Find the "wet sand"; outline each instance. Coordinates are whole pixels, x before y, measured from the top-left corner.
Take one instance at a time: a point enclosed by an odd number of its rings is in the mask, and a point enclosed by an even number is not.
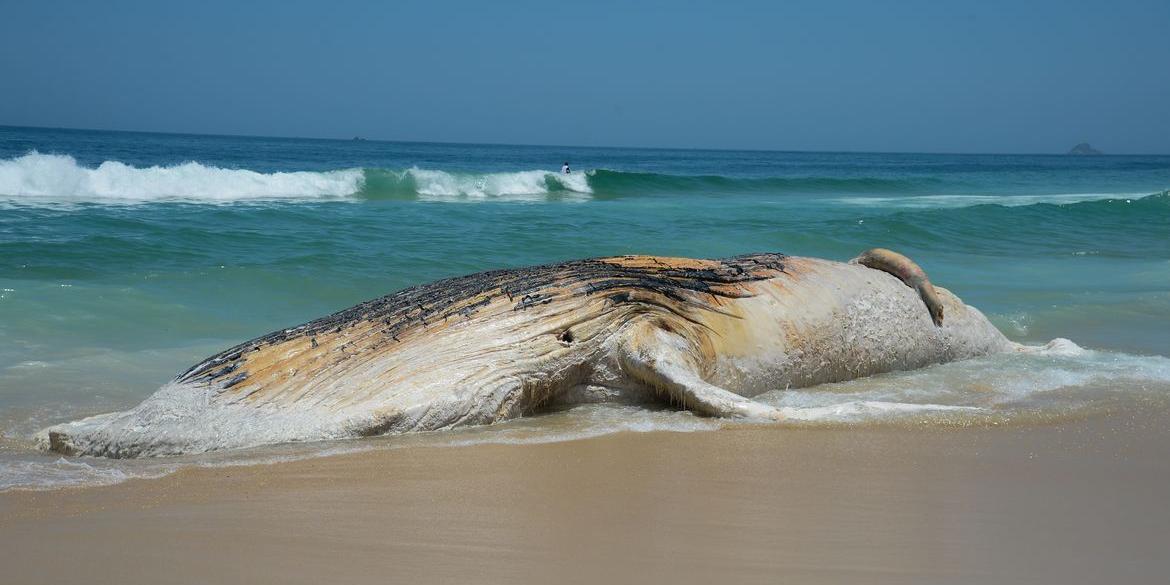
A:
[[[597,583],[778,583],[1165,583],[1170,577],[1170,415],[1160,408],[1155,412],[1126,411],[1056,424],[1029,427],[796,429],[745,427],[698,433],[628,433],[557,444],[402,448],[261,466],[186,470],[161,479],[133,481],[109,487],[0,494],[0,581],[7,583]]]

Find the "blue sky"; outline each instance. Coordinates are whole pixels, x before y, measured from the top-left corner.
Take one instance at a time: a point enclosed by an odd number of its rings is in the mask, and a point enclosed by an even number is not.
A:
[[[1061,152],[1084,140],[1110,153],[1170,153],[1170,1],[1000,1],[636,2],[111,2],[0,1],[0,124],[206,133],[503,143],[830,150],[981,152]]]

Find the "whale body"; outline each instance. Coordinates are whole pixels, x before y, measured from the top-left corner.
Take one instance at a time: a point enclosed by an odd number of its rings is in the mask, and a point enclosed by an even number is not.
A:
[[[620,256],[474,274],[413,287],[295,327],[280,330],[232,347],[187,369],[135,408],[50,427],[37,436],[43,447],[60,453],[116,457],[173,455],[285,442],[333,439],[443,429],[500,422],[568,403],[664,401],[709,416],[782,419],[781,411],[751,398],[769,390],[806,387],[1018,349],[981,314],[945,289],[931,285],[919,267],[895,252],[868,253],[849,263],[768,253],[713,260],[643,256]]]

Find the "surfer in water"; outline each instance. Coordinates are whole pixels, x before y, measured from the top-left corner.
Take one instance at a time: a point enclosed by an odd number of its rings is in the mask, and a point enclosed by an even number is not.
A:
[[[562,166],[561,170],[562,174],[570,174],[571,172],[568,161],[565,161]]]

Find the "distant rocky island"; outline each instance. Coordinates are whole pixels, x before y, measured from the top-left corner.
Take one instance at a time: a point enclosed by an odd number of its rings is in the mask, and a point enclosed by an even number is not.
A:
[[[1073,147],[1068,153],[1070,155],[1099,155],[1104,154],[1100,151],[1095,149],[1088,143],[1080,143]]]

